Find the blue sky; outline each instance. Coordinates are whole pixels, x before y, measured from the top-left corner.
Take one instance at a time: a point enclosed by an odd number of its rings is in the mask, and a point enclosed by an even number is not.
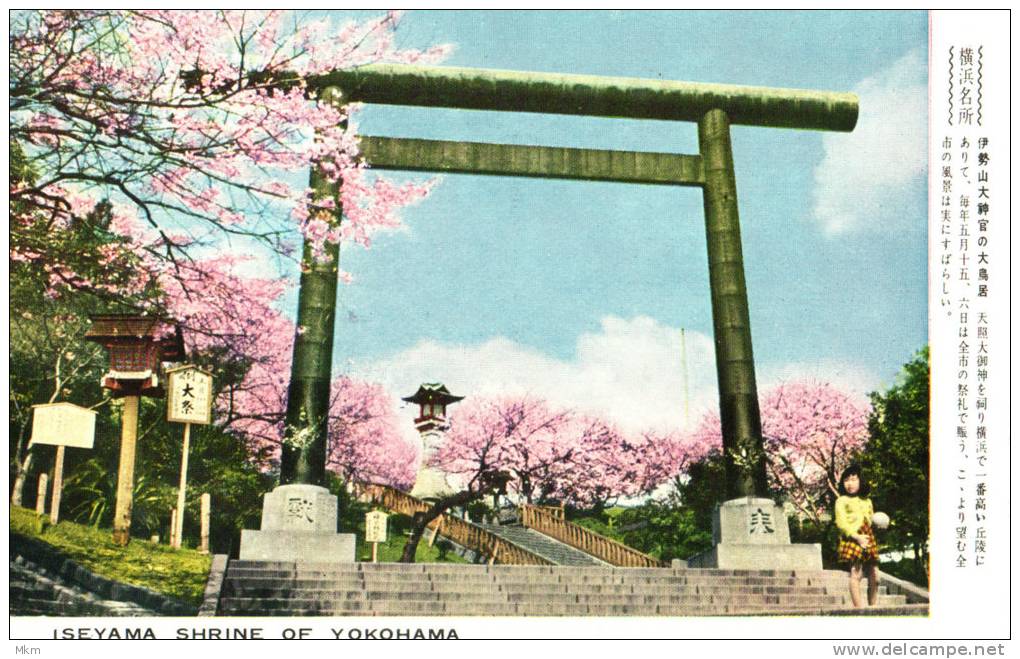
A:
[[[859,127],[851,134],[735,127],[733,139],[754,348],[761,387],[796,377],[815,377],[862,392],[888,385],[902,363],[927,341],[926,129],[927,125],[927,15],[923,12],[414,12],[406,14],[397,33],[402,46],[456,45],[446,65],[654,78],[859,92],[862,101]],[[404,213],[407,230],[378,237],[371,249],[345,248],[340,261],[356,280],[339,291],[335,369],[382,381],[399,393],[410,393],[421,380],[445,380],[456,394],[522,390],[614,413],[623,424],[676,425],[683,404],[680,374],[680,328],[686,329],[690,404],[696,408],[713,404],[715,383],[702,200],[698,189],[448,175],[426,201]],[[357,120],[365,134],[696,153],[694,124],[376,106],[366,107]]]

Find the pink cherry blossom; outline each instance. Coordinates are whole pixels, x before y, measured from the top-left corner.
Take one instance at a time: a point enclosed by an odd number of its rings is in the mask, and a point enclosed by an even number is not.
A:
[[[869,438],[868,430],[869,404],[829,384],[808,381],[785,383],[767,391],[760,399],[762,427],[770,486],[783,491],[802,513],[817,520],[821,514],[830,509],[840,473],[863,449]],[[721,428],[717,412],[705,414],[698,427],[686,438],[688,443],[721,448]]]
[[[12,212],[66,218],[104,199],[129,207],[149,228],[169,232],[171,218],[247,234],[285,252],[276,235],[296,227],[320,254],[325,242],[347,240],[368,246],[372,232],[400,226],[399,211],[429,193],[430,183],[396,185],[367,170],[358,157],[358,143],[349,109],[323,102],[306,84],[306,76],[380,61],[407,62],[435,61],[450,51],[448,47],[402,50],[395,45],[396,13],[333,30],[328,19],[309,21],[281,11],[56,10],[20,12],[13,18],[11,32],[11,138],[23,148],[37,177],[33,184],[11,187]],[[308,220],[311,200],[302,183],[315,165],[340,186],[344,220],[333,216],[330,228]],[[183,252],[186,246],[168,242],[165,253]]]

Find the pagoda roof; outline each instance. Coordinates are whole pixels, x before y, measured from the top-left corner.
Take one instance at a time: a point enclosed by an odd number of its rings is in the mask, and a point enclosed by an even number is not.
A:
[[[440,383],[423,383],[419,387],[416,393],[411,396],[404,397],[400,400],[411,403],[422,404],[434,403],[439,402],[445,404],[449,404],[463,400],[464,396],[458,396],[452,395],[444,385]]]

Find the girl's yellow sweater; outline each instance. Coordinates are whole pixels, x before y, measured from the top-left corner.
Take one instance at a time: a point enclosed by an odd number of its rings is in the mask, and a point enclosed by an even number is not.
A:
[[[857,534],[865,521],[870,521],[874,513],[871,499],[863,499],[857,496],[851,496],[843,495],[838,498],[835,505],[835,522],[837,527],[844,536],[852,536]]]

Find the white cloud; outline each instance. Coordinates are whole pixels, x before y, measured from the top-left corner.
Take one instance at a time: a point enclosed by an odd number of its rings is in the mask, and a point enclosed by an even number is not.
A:
[[[454,394],[470,396],[529,393],[558,404],[605,414],[626,430],[637,431],[650,428],[680,429],[685,426],[683,377],[680,330],[644,316],[627,319],[611,316],[603,317],[599,331],[578,336],[574,358],[564,361],[499,336],[476,345],[454,345],[425,340],[405,351],[379,361],[354,367],[353,375],[381,383],[395,394],[407,395],[414,392],[420,383],[442,381]],[[686,331],[689,424],[696,424],[705,410],[717,407],[717,389],[713,339],[704,333]],[[812,377],[862,394],[874,386],[874,377],[854,365],[831,361],[814,364],[791,364],[759,367],[759,390],[787,380]],[[414,410],[405,409],[409,431]]]
[[[835,235],[856,230],[880,228],[899,229],[905,220],[916,220],[922,209],[910,209],[905,203],[910,196],[906,191],[907,186],[922,181],[927,169],[928,96],[926,80],[927,64],[921,51],[912,51],[872,77],[865,79],[853,90],[860,97],[860,117],[855,130],[850,134],[830,133],[823,137],[824,158],[815,171],[815,194],[814,215],[827,234]]]
[[[862,397],[881,386],[877,376],[869,370],[855,364],[833,360],[822,360],[815,362],[794,362],[766,365],[757,370],[758,391],[764,392],[773,387],[786,382],[810,380],[829,384],[845,392]]]
[[[395,392],[412,393],[421,382],[442,381],[454,393],[463,395],[532,394],[558,404],[604,413],[622,426],[634,430],[651,427],[677,427],[684,422],[684,401],[679,328],[667,327],[650,318],[640,317],[628,320],[610,316],[603,319],[600,331],[579,336],[574,360],[560,360],[499,336],[477,345],[460,346],[426,340],[390,358],[355,368],[357,376],[380,382]],[[691,418],[696,419],[696,411],[714,398],[714,360],[711,339],[703,334],[686,332]]]

